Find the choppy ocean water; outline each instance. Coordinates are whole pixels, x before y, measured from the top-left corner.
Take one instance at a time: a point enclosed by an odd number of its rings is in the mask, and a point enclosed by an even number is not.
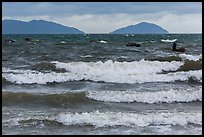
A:
[[[133,134],[140,135],[153,134],[157,135],[174,134],[202,134],[202,34],[176,34],[154,35],[110,35],[102,34],[68,35],[2,35],[2,44],[2,134],[87,134],[122,134],[129,135]],[[175,52],[171,50],[173,41],[177,42],[178,47],[185,47],[187,51],[183,53]],[[129,42],[137,42],[141,44],[141,47],[130,47],[124,46]],[[6,44],[4,40],[9,37],[17,42]],[[24,37],[30,37],[33,41],[25,41]],[[95,42],[90,43],[91,40]]]

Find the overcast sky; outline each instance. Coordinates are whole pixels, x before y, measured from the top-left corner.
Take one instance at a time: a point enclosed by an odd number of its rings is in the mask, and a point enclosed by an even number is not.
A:
[[[25,21],[29,21],[35,19],[41,19],[50,21],[62,24],[71,27],[77,28],[86,33],[108,33],[113,31],[119,28],[137,24],[141,22],[147,22],[154,23],[162,27],[171,33],[202,33],[202,2],[2,2],[2,19],[15,19]]]

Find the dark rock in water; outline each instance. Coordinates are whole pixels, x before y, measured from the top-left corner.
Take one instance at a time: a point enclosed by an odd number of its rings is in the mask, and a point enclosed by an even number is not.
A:
[[[174,51],[181,52],[185,52],[185,48],[181,48],[173,50]]]
[[[125,46],[131,46],[140,47],[141,45],[137,43],[129,43]]]

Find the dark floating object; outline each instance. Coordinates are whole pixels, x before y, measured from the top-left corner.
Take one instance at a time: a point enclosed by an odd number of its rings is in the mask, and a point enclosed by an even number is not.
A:
[[[33,39],[26,37],[25,40],[27,41],[31,41]]]
[[[173,51],[181,52],[185,52],[185,48],[178,48],[177,50],[176,46],[177,46],[175,42],[174,41],[172,48]]]
[[[181,52],[185,52],[185,48],[180,48],[173,51]]]
[[[15,43],[16,41],[17,40],[13,40],[9,38],[8,38],[4,41],[7,43]]]
[[[125,46],[131,46],[140,47],[141,45],[137,43],[129,43]]]

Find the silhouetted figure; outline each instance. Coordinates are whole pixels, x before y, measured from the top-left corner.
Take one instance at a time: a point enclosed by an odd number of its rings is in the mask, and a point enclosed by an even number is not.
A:
[[[173,42],[172,50],[175,51],[176,51],[176,45],[177,47],[176,42]]]
[[[172,48],[173,51],[181,52],[185,52],[185,48],[178,48],[177,50],[176,46],[177,46],[176,42],[174,42]]]

